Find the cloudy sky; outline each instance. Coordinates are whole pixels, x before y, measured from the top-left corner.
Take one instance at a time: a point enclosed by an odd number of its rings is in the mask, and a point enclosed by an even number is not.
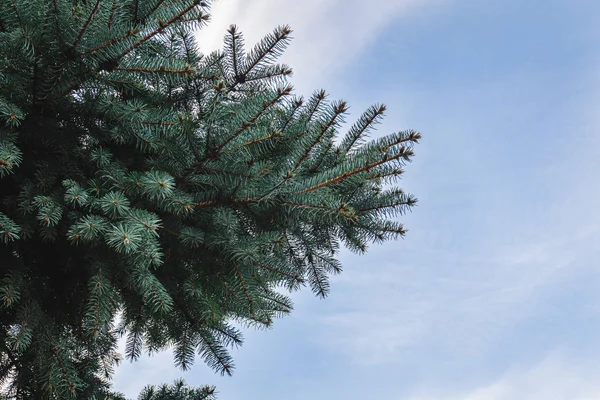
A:
[[[410,233],[404,240],[372,247],[367,255],[340,254],[346,272],[333,280],[331,296],[322,301],[307,291],[294,294],[295,311],[268,331],[245,331],[245,346],[234,352],[237,368],[232,378],[215,374],[199,360],[193,369],[183,374],[174,367],[169,352],[119,367],[114,386],[133,398],[145,384],[168,382],[182,375],[191,385],[217,384],[220,400],[328,400],[332,399],[433,400],[590,400],[600,399],[600,178],[600,2],[593,0],[258,0],[219,0],[213,8],[213,22],[197,35],[204,52],[219,47],[228,24],[236,23],[244,32],[249,45],[280,24],[291,24],[295,39],[283,60],[294,68],[293,82],[299,94],[309,95],[315,89],[326,88],[332,99],[347,99],[355,116],[372,103],[384,102],[389,114],[377,134],[412,128],[421,131],[424,137],[401,185],[420,199],[418,207],[403,220]]]

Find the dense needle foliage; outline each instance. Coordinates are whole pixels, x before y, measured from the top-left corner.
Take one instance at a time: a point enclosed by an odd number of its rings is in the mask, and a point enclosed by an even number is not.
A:
[[[158,387],[153,385],[148,386],[144,388],[138,397],[138,400],[215,400],[215,388],[211,387],[197,388],[191,388],[185,384],[184,380],[179,380],[170,385],[164,384]]]
[[[369,141],[367,136],[386,109],[381,104],[371,107],[337,139],[348,108],[344,101],[328,101],[322,90],[305,99],[294,96],[286,80],[292,69],[274,62],[289,43],[291,30],[282,25],[247,52],[241,34],[234,25],[226,33],[223,51],[202,56],[193,34],[208,18],[208,2],[191,0],[0,0],[0,326],[0,379],[9,396],[26,399],[91,398],[106,390],[117,356],[116,345],[119,335],[127,335],[126,358],[137,359],[144,349],[152,352],[172,346],[178,367],[189,368],[196,354],[217,371],[230,374],[234,365],[226,348],[241,344],[241,333],[230,324],[234,321],[256,326],[271,326],[273,319],[291,311],[292,303],[278,288],[294,290],[307,284],[320,297],[328,294],[328,275],[342,271],[336,256],[340,243],[362,253],[369,244],[404,235],[403,226],[394,219],[416,202],[394,184],[420,135],[408,130]]]

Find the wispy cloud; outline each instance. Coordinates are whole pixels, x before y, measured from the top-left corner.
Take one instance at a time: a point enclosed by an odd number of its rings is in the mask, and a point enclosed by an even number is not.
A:
[[[537,312],[539,304],[544,301],[549,292],[555,291],[571,279],[581,279],[583,266],[566,251],[568,245],[550,242],[502,248],[502,251],[516,255],[508,258],[506,254],[488,255],[484,262],[477,256],[457,264],[444,261],[443,256],[434,261],[429,259],[421,263],[411,263],[401,267],[387,260],[393,259],[391,252],[368,258],[372,264],[379,263],[370,267],[353,264],[334,284],[334,293],[327,303],[317,305],[326,309],[313,322],[314,339],[328,352],[340,354],[362,364],[397,362],[404,359],[408,351],[424,347],[430,344],[458,349],[466,356],[489,348],[505,333]],[[599,234],[586,238],[586,244],[599,239]],[[444,267],[434,271],[430,265],[444,265]]]
[[[225,31],[230,24],[237,24],[244,34],[247,46],[253,45],[278,25],[289,24],[294,31],[293,44],[282,59],[294,69],[294,84],[303,92],[317,88],[330,86],[331,80],[345,72],[357,63],[356,59],[378,36],[390,23],[406,16],[421,12],[427,7],[430,13],[448,4],[451,0],[372,0],[367,4],[359,0],[309,0],[301,1],[279,0],[261,0],[250,2],[242,0],[221,0],[215,2],[211,13],[212,17],[210,24],[199,32],[198,37],[201,49],[206,52],[221,48]]]
[[[449,394],[447,389],[423,389],[408,400],[539,400],[595,400],[600,398],[600,371],[595,363],[569,358],[559,351],[555,351],[535,364],[527,367],[515,367],[505,373],[496,380],[471,390],[467,390],[462,393]]]

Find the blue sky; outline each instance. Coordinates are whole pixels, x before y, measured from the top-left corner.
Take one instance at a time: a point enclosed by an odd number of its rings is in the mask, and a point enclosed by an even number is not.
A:
[[[236,22],[245,33],[248,45],[279,24],[289,23],[294,29],[294,40],[283,60],[294,68],[293,82],[299,94],[309,95],[314,89],[326,88],[333,99],[347,99],[355,116],[372,103],[383,102],[388,106],[388,116],[375,135],[413,127],[425,136],[400,186],[419,197],[419,207],[402,219],[409,231],[406,239],[372,247],[364,257],[342,252],[345,273],[333,279],[332,293],[325,301],[313,297],[309,290],[294,294],[295,311],[268,331],[245,331],[245,345],[234,353],[237,367],[233,377],[219,377],[199,360],[192,370],[183,374],[174,367],[169,351],[133,364],[123,363],[115,378],[115,387],[133,398],[145,384],[168,382],[182,375],[190,384],[216,384],[220,400],[372,399],[409,400],[588,400],[600,398],[600,266],[600,112],[600,2],[579,0],[308,0],[301,2],[286,0],[218,0],[213,11],[214,21],[197,36],[206,51],[218,47],[227,26]]]

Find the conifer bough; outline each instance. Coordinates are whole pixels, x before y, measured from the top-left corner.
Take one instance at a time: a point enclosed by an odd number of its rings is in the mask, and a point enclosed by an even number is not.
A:
[[[294,290],[307,284],[320,297],[329,293],[328,275],[342,271],[336,256],[340,244],[363,253],[368,244],[404,235],[404,228],[394,219],[417,201],[393,184],[411,157],[420,134],[409,130],[368,141],[367,136],[386,111],[382,104],[371,107],[337,139],[348,108],[344,101],[328,101],[322,90],[305,99],[293,95],[287,79],[292,69],[275,62],[290,41],[290,27],[278,27],[247,53],[241,33],[233,26],[226,32],[224,50],[203,56],[194,40],[194,32],[208,20],[208,2],[184,0],[4,0],[0,2],[0,354],[0,380],[9,395],[18,398],[89,398],[105,392],[117,357],[116,346],[118,335],[126,335],[126,358],[137,359],[144,349],[151,353],[172,346],[177,366],[188,369],[197,354],[212,368],[229,375],[234,367],[227,348],[241,344],[241,335],[231,322],[267,327],[292,309],[291,300],[276,289]]]

